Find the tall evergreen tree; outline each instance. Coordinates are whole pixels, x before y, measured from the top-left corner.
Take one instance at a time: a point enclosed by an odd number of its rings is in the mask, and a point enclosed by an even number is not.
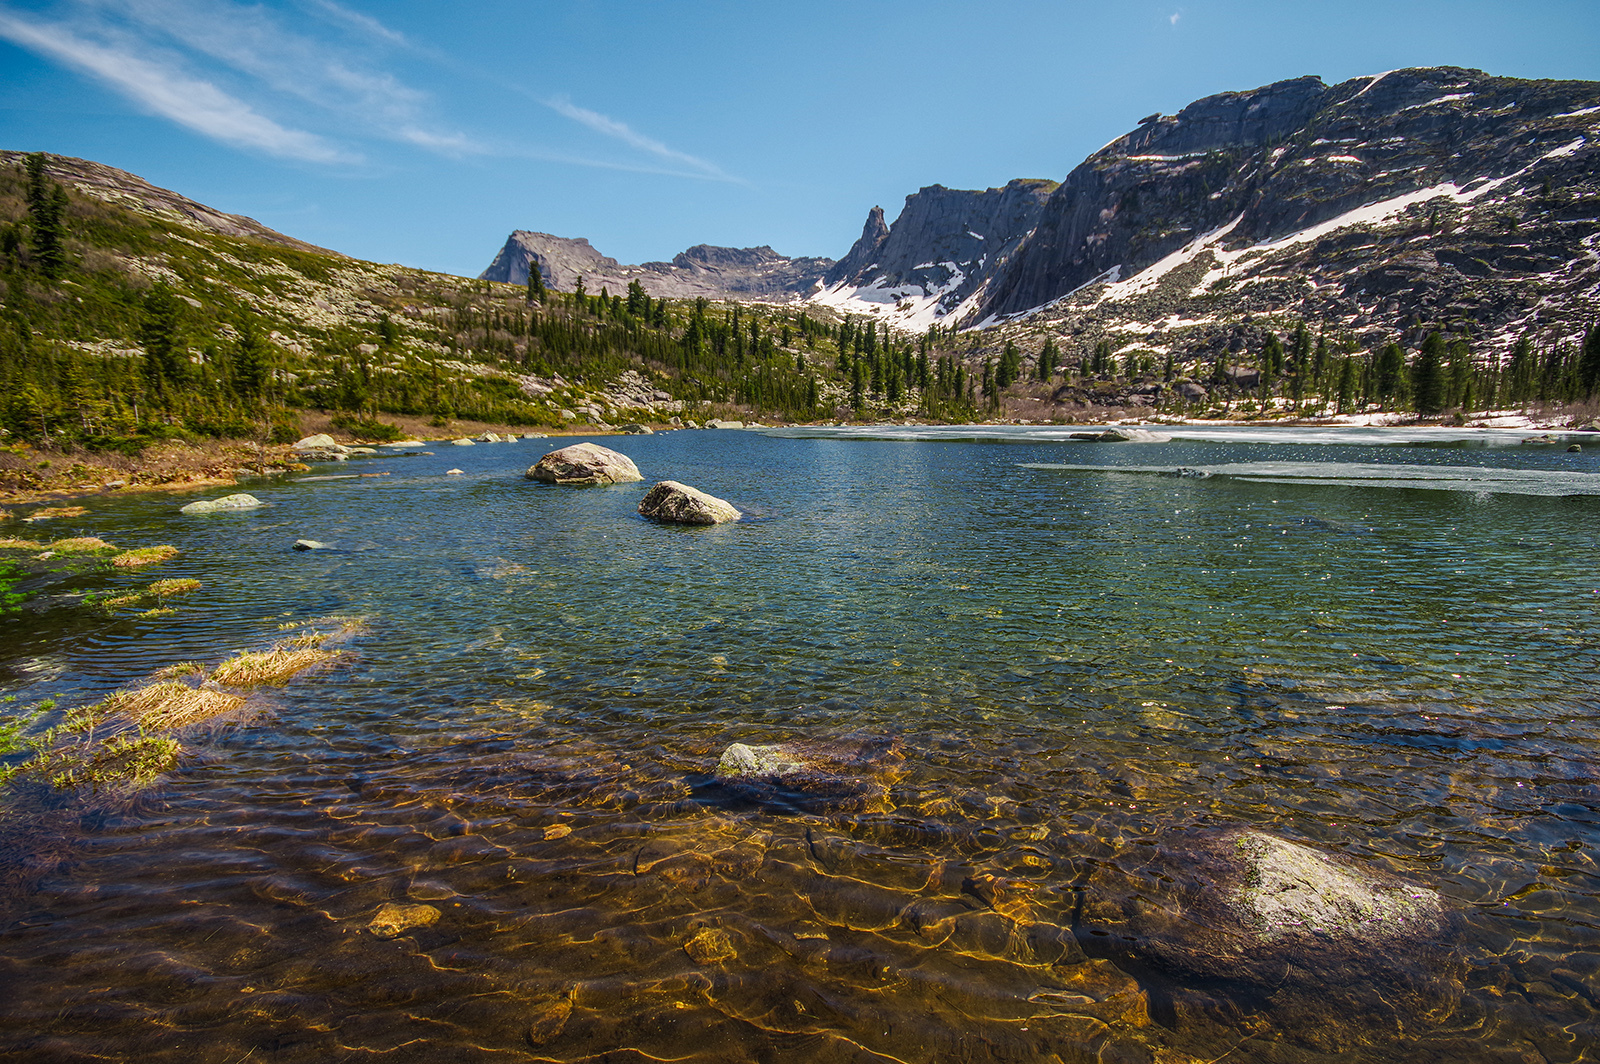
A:
[[[1374,367],[1374,389],[1380,402],[1387,404],[1392,403],[1399,394],[1404,384],[1405,370],[1404,352],[1397,343],[1391,342],[1381,349],[1376,357]]]
[[[1443,335],[1435,330],[1424,341],[1412,372],[1413,395],[1416,408],[1421,414],[1435,414],[1444,409],[1445,393],[1444,368],[1443,363],[1446,347]]]
[[[1038,380],[1046,382],[1052,380],[1059,355],[1055,341],[1053,337],[1047,337],[1038,359]]]
[[[147,293],[143,302],[143,317],[140,328],[140,339],[145,349],[145,375],[152,391],[165,406],[170,402],[169,389],[184,379],[185,354],[180,341],[181,302],[165,283],[158,283]]]
[[[1589,329],[1586,335],[1579,364],[1578,374],[1581,393],[1584,398],[1593,398],[1600,394],[1600,323]]]
[[[40,273],[50,279],[59,278],[65,267],[64,229],[67,200],[65,188],[48,179],[45,173],[45,159],[43,153],[32,153],[25,158],[29,180],[27,195],[33,260]]]
[[[528,265],[527,293],[526,300],[528,304],[542,303],[544,299],[546,288],[542,274],[542,269],[537,259],[530,257]]]

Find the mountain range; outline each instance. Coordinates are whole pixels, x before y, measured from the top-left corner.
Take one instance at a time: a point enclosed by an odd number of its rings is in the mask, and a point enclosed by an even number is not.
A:
[[[782,257],[770,249],[691,248],[670,262],[621,267],[582,242],[517,231],[482,276],[520,283],[535,259],[555,286],[568,289],[579,272],[591,289],[638,280],[651,294],[811,302],[884,320],[903,330],[1028,322],[1071,337],[1120,329],[1154,348],[1188,350],[1215,337],[1194,335],[1195,327],[1258,314],[1287,314],[1360,335],[1427,324],[1468,330],[1501,345],[1530,330],[1552,338],[1577,336],[1596,316],[1600,222],[1600,82],[1517,80],[1452,66],[1393,71],[1331,85],[1310,76],[1200,99],[1171,115],[1153,114],[1079,164],[1061,181],[1022,179],[976,192],[931,185],[911,194],[892,225],[879,206],[870,210],[860,238],[840,259]]]

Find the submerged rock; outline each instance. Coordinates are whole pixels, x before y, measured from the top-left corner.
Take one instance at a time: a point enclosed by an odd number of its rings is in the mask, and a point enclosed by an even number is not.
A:
[[[741,512],[724,500],[675,481],[660,481],[649,490],[638,506],[640,515],[657,522],[698,525],[709,525],[735,521],[741,518]]]
[[[430,905],[391,903],[382,905],[367,926],[370,932],[379,938],[394,938],[414,928],[428,926],[439,921],[441,914],[440,910]]]
[[[293,549],[299,551],[325,550],[332,549],[332,544],[322,542],[308,539],[298,539],[293,545]]]
[[[1172,439],[1169,435],[1131,426],[1117,426],[1097,432],[1078,432],[1070,434],[1070,439],[1093,442],[1168,442]]]
[[[592,443],[586,442],[547,453],[525,473],[525,478],[550,483],[568,485],[588,485],[635,482],[644,480],[638,468],[627,456]]]
[[[787,810],[816,811],[856,811],[885,808],[888,794],[887,782],[905,760],[898,737],[873,736],[816,742],[804,741],[774,744],[732,743],[724,752],[713,774],[718,785],[740,797]]]
[[[705,421],[705,428],[710,429],[741,429],[745,428],[745,423],[741,421],[717,419],[713,418]]]
[[[475,446],[475,441],[469,438],[463,437],[449,441],[456,446]]]
[[[250,509],[265,505],[262,501],[249,494],[239,493],[212,500],[197,501],[181,507],[180,512],[186,514],[199,514]]]
[[[1460,964],[1451,945],[1458,920],[1439,893],[1351,858],[1336,856],[1250,828],[1194,833],[1124,853],[1096,869],[1075,924],[1085,949],[1123,955],[1185,979],[1221,980],[1300,996],[1299,1009],[1338,1011],[1330,1002],[1416,1014],[1451,1005],[1460,992]]]

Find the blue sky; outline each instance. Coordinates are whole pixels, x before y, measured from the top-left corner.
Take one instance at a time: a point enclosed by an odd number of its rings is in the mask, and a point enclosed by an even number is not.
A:
[[[836,3],[401,0],[0,0],[0,147],[77,155],[123,168],[198,200],[354,256],[475,276],[516,227],[582,237],[625,263],[666,258],[692,244],[769,245],[786,254],[842,256],[875,203],[893,219],[907,194],[928,183],[980,189],[1018,177],[1061,178],[1087,155],[1155,110],[1170,113],[1201,96],[1313,73],[1331,82],[1405,66],[1453,64],[1516,77],[1600,79],[1600,3],[1595,0],[1260,0]]]

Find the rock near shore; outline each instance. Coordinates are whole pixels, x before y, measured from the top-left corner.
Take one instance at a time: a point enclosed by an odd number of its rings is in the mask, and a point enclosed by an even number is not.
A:
[[[524,475],[528,479],[563,485],[591,485],[636,482],[644,480],[636,465],[627,456],[592,443],[585,442],[548,453],[539,459]]]
[[[239,493],[212,500],[197,501],[181,507],[180,512],[191,515],[251,509],[263,506],[263,502],[252,495]]]

